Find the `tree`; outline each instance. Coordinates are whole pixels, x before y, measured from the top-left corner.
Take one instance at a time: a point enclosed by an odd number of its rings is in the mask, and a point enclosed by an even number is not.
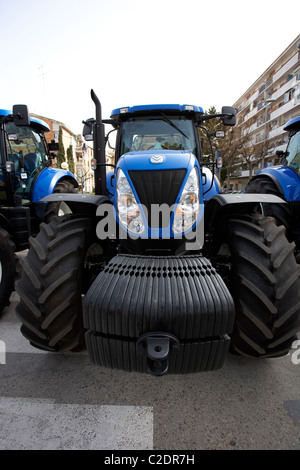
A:
[[[221,155],[223,160],[223,164],[226,169],[227,191],[230,183],[230,177],[232,172],[237,166],[242,164],[241,159],[241,152],[249,138],[248,136],[240,136],[238,130],[235,126],[227,127],[225,134],[225,138],[220,140],[220,145]],[[224,172],[223,174],[224,180],[225,178]]]
[[[258,166],[264,159],[267,155],[271,148],[268,142],[263,141],[256,143],[249,136],[247,140],[243,144],[241,150],[241,155],[243,159],[246,163],[248,167],[249,171],[249,179],[251,179],[253,171],[254,166]]]
[[[217,131],[215,130],[223,130],[222,123],[219,118],[214,118],[203,122],[203,126],[199,127],[199,133],[202,149],[203,160],[204,162],[213,160],[211,159],[215,157],[212,154],[212,150],[214,152],[219,149],[219,139],[218,139],[212,135]],[[204,115],[210,115],[217,113],[215,106],[211,106],[207,111],[205,111]],[[211,146],[209,140],[207,136],[207,132],[210,136],[212,147]],[[208,131],[206,132],[203,128],[204,128]]]
[[[238,168],[247,166],[249,170],[249,178],[251,178],[254,166],[257,166],[266,156],[271,148],[265,138],[262,142],[255,142],[250,132],[250,126],[242,128],[237,126],[224,126],[219,118],[216,118],[205,121],[202,127],[206,128],[210,136],[212,144],[212,150],[207,138],[207,134],[203,128],[199,127],[199,133],[202,144],[203,161],[208,162],[214,159],[214,154],[216,150],[220,150],[223,163],[223,167],[220,172],[220,179],[222,184],[227,180],[227,188],[229,188],[230,178],[233,172]],[[217,139],[214,135],[217,129],[225,131],[225,139]],[[203,114],[216,114],[216,110],[213,105]]]
[[[90,170],[87,170],[85,171],[82,166],[77,166],[76,173],[76,179],[78,182],[79,187],[82,193],[83,193],[85,184],[86,181],[92,178],[93,178],[93,176],[90,172]]]
[[[222,184],[227,178],[227,187],[229,187],[230,174],[235,167],[239,160],[239,150],[241,147],[238,134],[234,127],[224,126],[222,122],[219,118],[215,118],[204,121],[203,126],[199,128],[199,133],[201,142],[203,159],[204,162],[211,162],[215,157],[215,152],[219,150],[221,151],[221,155],[223,162],[223,167],[220,172],[220,179]],[[203,114],[206,115],[217,114],[216,108],[212,106]],[[221,130],[225,132],[225,137],[220,139],[214,136],[217,130]],[[210,136],[211,145],[210,143],[207,134]],[[207,132],[203,128],[204,126]]]
[[[73,154],[73,149],[71,144],[67,149],[67,161],[69,169],[69,171],[73,174],[74,174],[75,168]]]
[[[59,130],[59,136],[58,140],[59,148],[58,153],[56,159],[56,166],[59,168],[61,168],[61,164],[65,161],[65,152],[62,137],[62,129],[60,125]]]

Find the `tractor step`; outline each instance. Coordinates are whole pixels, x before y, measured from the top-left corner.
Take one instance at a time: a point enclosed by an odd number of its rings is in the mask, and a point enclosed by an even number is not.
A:
[[[16,251],[20,251],[24,250],[28,248],[28,240],[31,234],[30,215],[30,208],[22,206],[17,206],[13,207],[2,208],[2,212],[9,221],[13,229],[13,240],[16,246]]]

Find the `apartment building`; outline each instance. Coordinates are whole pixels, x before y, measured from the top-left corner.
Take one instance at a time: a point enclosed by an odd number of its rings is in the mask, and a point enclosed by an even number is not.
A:
[[[279,163],[276,150],[285,150],[288,137],[287,133],[283,130],[284,125],[291,119],[300,114],[300,34],[264,72],[233,105],[237,112],[237,134],[241,137],[247,136],[249,145],[253,151],[250,160],[251,170],[242,160],[230,177],[230,190],[239,190],[244,189],[251,175],[257,173],[261,168]],[[265,150],[262,158],[261,149]],[[256,151],[260,147],[260,152]]]

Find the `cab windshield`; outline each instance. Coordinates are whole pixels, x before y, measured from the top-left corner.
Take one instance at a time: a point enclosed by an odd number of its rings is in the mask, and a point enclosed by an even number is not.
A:
[[[14,162],[14,169],[18,183],[16,188],[16,192],[26,198],[31,190],[32,185],[35,178],[47,165],[47,160],[48,160],[46,147],[42,136],[30,126],[17,126],[12,122],[10,122],[5,125],[6,134],[5,132],[7,155],[8,160]]]
[[[46,165],[47,158],[47,154],[43,139],[33,128],[25,126],[17,126],[12,122],[6,123],[6,142],[8,157],[9,160],[14,162],[15,172],[25,171],[30,175],[35,169]]]
[[[298,130],[290,139],[287,149],[286,155],[287,165],[290,167],[300,175],[300,130]]]
[[[130,118],[122,124],[120,147],[120,156],[127,152],[153,150],[182,150],[191,152],[196,155],[196,144],[192,120],[187,119],[183,116],[178,116],[174,117],[162,115],[146,118]]]

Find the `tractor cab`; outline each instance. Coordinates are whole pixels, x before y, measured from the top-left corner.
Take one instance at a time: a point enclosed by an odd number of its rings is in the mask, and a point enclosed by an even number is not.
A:
[[[161,151],[161,150],[184,151],[190,152],[195,155],[199,155],[199,148],[196,128],[194,124],[198,118],[204,114],[202,108],[192,106],[170,105],[149,105],[147,106],[137,106],[130,108],[123,108],[117,109],[112,112],[111,118],[117,121],[119,129],[116,151],[116,161],[121,156],[129,152],[137,152],[151,150]]]
[[[2,200],[6,198],[5,193],[10,192],[16,196],[21,196],[23,201],[32,200],[33,185],[41,171],[46,168],[49,164],[47,143],[43,133],[50,130],[46,123],[36,118],[32,118],[24,125],[20,125],[11,118],[10,112],[6,110],[0,110],[0,117],[3,123],[1,131],[3,136],[2,141],[6,144],[1,146],[1,172],[0,176],[2,189]],[[5,172],[9,173],[11,177],[9,183],[9,178],[5,177]]]
[[[22,196],[22,199],[31,199],[30,194],[32,190],[33,183],[42,170],[48,166],[49,162],[47,148],[44,136],[39,132],[45,130],[44,124],[35,123],[34,125],[23,127],[17,126],[12,122],[8,122],[6,125],[6,144],[8,151],[7,159],[13,163],[15,172],[17,178],[16,183],[16,193]]]
[[[284,130],[289,131],[289,140],[285,155],[287,167],[288,165],[291,168],[300,176],[300,115],[287,123]]]

